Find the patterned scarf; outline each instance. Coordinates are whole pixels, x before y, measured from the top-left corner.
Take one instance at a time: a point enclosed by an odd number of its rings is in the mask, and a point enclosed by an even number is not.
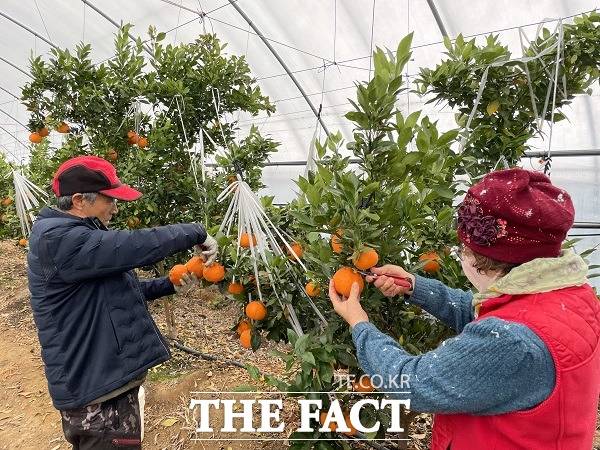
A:
[[[498,279],[483,292],[474,294],[473,303],[476,317],[478,315],[481,304],[490,298],[498,297],[504,294],[515,295],[541,293],[574,286],[580,286],[588,282],[587,277],[588,267],[585,261],[571,249],[562,251],[557,258],[538,258],[513,268],[509,273]]]

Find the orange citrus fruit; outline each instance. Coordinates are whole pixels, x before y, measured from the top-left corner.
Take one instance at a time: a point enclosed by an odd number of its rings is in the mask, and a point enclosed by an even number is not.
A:
[[[252,347],[251,343],[252,339],[252,336],[251,329],[245,329],[240,335],[240,342],[241,346],[247,349],[251,349]]]
[[[49,135],[49,131],[48,128],[44,127],[37,131],[38,133],[41,137],[45,137]]]
[[[319,420],[322,426],[324,425],[328,412],[324,411],[323,410],[320,414]],[[337,429],[337,422],[333,421],[331,421],[329,425],[329,428],[331,432],[335,432]]]
[[[292,260],[296,260],[296,256],[299,260],[303,255],[303,251],[302,247],[299,243],[295,242],[290,246],[292,251],[288,250],[289,255]]]
[[[362,252],[361,252],[359,256],[353,260],[355,267],[362,271],[368,270],[377,264],[379,260],[379,256],[377,252],[373,249],[370,248]]]
[[[37,144],[41,143],[43,138],[42,137],[38,132],[34,132],[29,135],[29,139],[31,143]]]
[[[224,266],[219,263],[213,263],[212,265],[204,267],[203,274],[204,279],[208,281],[213,283],[217,283],[223,280],[225,276],[225,270]]]
[[[335,234],[334,233],[331,237],[331,246],[334,253],[341,253],[343,249],[341,238],[343,231],[342,229],[338,229]]]
[[[188,271],[185,265],[181,264],[176,264],[178,265],[173,266],[169,272],[169,278],[171,282],[175,285],[181,285],[181,280],[182,276],[188,273]]]
[[[256,237],[253,233],[251,236],[247,233],[242,233],[240,237],[240,247],[245,248],[247,248],[255,246],[257,242]]]
[[[11,197],[7,197],[3,199],[1,203],[3,207],[4,206],[10,206],[13,202],[12,198]]]
[[[242,294],[245,290],[244,286],[242,284],[235,282],[231,282],[228,287],[228,291],[229,293],[234,295],[238,295]]]
[[[195,274],[200,280],[203,276],[204,264],[204,261],[198,256],[193,256],[185,265],[186,268],[189,272]]]
[[[117,151],[113,149],[109,149],[106,155],[106,158],[110,161],[115,161],[118,159],[118,155]]]
[[[245,320],[243,320],[239,322],[239,323],[236,330],[237,334],[240,335],[245,331],[247,330],[251,330],[251,326],[249,322]]]
[[[140,136],[137,142],[138,147],[142,149],[147,147],[148,145],[148,139],[145,137]]]
[[[321,291],[320,287],[315,283],[314,282],[310,282],[306,284],[305,289],[306,292],[309,297],[315,297],[319,295]]]
[[[69,133],[70,129],[70,127],[67,123],[63,122],[62,122],[57,126],[56,130],[60,133]]]
[[[266,318],[267,314],[267,310],[265,306],[262,302],[256,300],[251,302],[246,305],[245,312],[248,318],[253,320],[260,321]]]
[[[133,145],[139,142],[139,137],[137,133],[135,131],[131,130],[127,132],[128,144]]]
[[[364,375],[358,379],[353,382],[353,391],[358,392],[364,393],[373,392],[375,389],[371,382],[370,378],[368,376]]]
[[[358,283],[361,293],[364,288],[364,281],[361,275],[356,272],[356,271],[349,267],[342,267],[334,274],[333,278],[334,286],[337,292],[345,297],[349,297],[353,283]]]
[[[18,244],[22,247],[26,247],[28,244],[28,240],[24,238],[23,238],[19,240]]]
[[[420,261],[424,261],[426,262],[423,267],[423,270],[428,273],[435,273],[439,272],[441,266],[439,261],[441,260],[440,256],[434,251],[430,251],[421,255],[419,258]]]

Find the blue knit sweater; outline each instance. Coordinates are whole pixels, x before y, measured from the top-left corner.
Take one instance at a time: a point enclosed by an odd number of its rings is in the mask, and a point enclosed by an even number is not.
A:
[[[384,383],[380,391],[388,392],[409,391],[411,394],[389,394],[393,398],[411,398],[411,410],[438,413],[468,413],[480,415],[498,414],[531,408],[546,399],[553,390],[555,383],[555,371],[552,358],[546,346],[536,334],[524,325],[492,317],[473,322],[472,293],[447,287],[441,282],[417,276],[414,291],[409,301],[421,307],[457,331],[458,335],[445,341],[435,350],[416,356],[407,352],[392,338],[382,333],[370,322],[360,322],[354,326],[352,332],[359,362],[364,372],[373,378],[374,384]],[[409,386],[401,384],[401,380],[408,381]]]

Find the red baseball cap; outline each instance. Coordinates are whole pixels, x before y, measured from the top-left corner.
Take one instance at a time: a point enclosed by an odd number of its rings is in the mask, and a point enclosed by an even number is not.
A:
[[[109,197],[125,201],[132,201],[141,197],[142,193],[121,182],[117,176],[115,167],[109,162],[99,157],[93,156],[80,156],[65,161],[58,169],[53,179],[52,189],[57,197],[72,195],[78,193],[98,192]]]

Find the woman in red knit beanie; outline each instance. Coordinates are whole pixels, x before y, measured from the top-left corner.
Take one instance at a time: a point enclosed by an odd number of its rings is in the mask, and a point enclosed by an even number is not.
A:
[[[349,299],[341,299],[330,284],[330,296],[335,309],[351,326],[360,366],[369,375],[410,377],[411,409],[435,413],[432,446],[433,450],[502,450],[591,449],[593,440],[600,389],[600,302],[587,282],[587,264],[571,250],[562,250],[561,246],[574,220],[574,208],[569,194],[557,187],[543,174],[517,168],[490,173],[470,189],[458,209],[458,235],[461,242],[461,264],[466,275],[476,289],[475,293],[449,288],[438,281],[411,274],[400,267],[389,265],[373,269],[375,276],[366,278],[389,297],[403,296],[454,328],[460,335],[443,342],[436,350],[416,356],[409,354],[393,339],[376,330],[360,304],[358,286],[354,286]],[[397,285],[393,277],[411,278],[413,288]],[[400,390],[383,384],[381,391]]]

